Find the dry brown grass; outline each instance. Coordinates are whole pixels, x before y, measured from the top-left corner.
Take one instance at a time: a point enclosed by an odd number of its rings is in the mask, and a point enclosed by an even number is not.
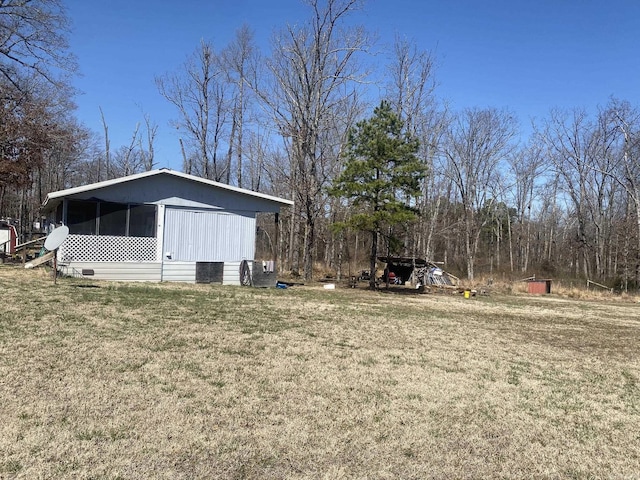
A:
[[[610,289],[607,289],[594,285],[587,288],[585,280],[570,280],[552,279],[552,292],[554,296],[569,299],[592,300],[610,302],[640,302],[640,297],[634,293],[612,293]],[[521,294],[528,295],[528,283],[525,281],[517,280],[513,281],[506,279],[487,277],[480,277],[476,281],[471,283],[462,279],[463,286],[476,289],[486,289],[492,292],[500,294],[519,295]]]
[[[465,300],[459,296],[375,293],[362,290],[306,288],[270,290],[195,285],[114,284],[63,279],[56,285],[41,273],[0,265],[0,286],[5,302],[0,328],[0,478],[261,478],[638,478],[640,467],[640,310],[636,304],[569,300],[558,297],[492,296]]]

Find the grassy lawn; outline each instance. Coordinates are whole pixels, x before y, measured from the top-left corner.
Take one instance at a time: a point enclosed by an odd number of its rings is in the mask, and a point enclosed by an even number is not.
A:
[[[469,299],[444,294],[402,295],[358,290],[296,287],[285,290],[196,285],[103,283],[61,278],[56,285],[44,273],[0,264],[0,289],[4,303],[0,323],[0,478],[166,478],[328,478],[638,478],[640,474],[640,306],[636,303],[569,300],[556,297],[492,296]]]

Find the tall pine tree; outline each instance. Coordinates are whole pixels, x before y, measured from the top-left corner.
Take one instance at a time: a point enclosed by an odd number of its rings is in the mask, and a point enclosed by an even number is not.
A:
[[[378,241],[383,229],[412,221],[417,217],[417,211],[412,204],[420,194],[420,182],[426,174],[426,169],[416,156],[419,145],[419,141],[404,131],[404,125],[400,118],[393,112],[389,103],[383,100],[370,119],[359,122],[349,135],[344,155],[346,161],[344,170],[334,182],[330,192],[331,196],[352,200],[353,212],[349,219],[339,225],[371,233],[370,280],[370,287],[375,289],[376,260],[378,248]]]

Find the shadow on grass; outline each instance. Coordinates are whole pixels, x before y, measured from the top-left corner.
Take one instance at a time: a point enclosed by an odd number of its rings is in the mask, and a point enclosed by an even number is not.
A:
[[[398,286],[390,285],[389,287],[383,286],[379,287],[376,291],[380,293],[388,294],[401,295],[421,295],[429,293],[429,292],[423,289],[419,289],[402,286]]]
[[[398,285],[390,285],[389,287],[383,286],[376,289],[377,292],[385,294],[414,296],[425,295],[434,295],[432,294],[440,295],[455,296],[463,293],[463,290],[435,288],[415,288]]]

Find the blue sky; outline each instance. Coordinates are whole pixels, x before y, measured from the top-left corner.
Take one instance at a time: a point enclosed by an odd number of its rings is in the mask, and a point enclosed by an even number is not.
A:
[[[489,106],[509,109],[517,115],[526,131],[531,118],[544,118],[552,108],[583,107],[593,112],[613,95],[640,107],[640,2],[632,0],[379,0],[367,0],[363,9],[352,17],[352,22],[364,25],[379,36],[378,49],[391,44],[396,34],[400,34],[436,56],[437,65],[438,96],[448,101],[454,109]],[[244,22],[251,27],[264,54],[268,54],[270,34],[288,23],[294,24],[306,18],[311,11],[298,0],[183,0],[179,2],[140,0],[113,0],[106,2],[87,0],[65,0],[72,23],[71,49],[77,55],[82,75],[74,83],[82,93],[76,100],[78,120],[99,134],[103,134],[99,106],[104,110],[113,149],[129,141],[136,124],[147,113],[159,128],[155,145],[158,167],[182,168],[177,134],[168,122],[177,115],[172,106],[160,96],[154,82],[155,76],[176,70],[202,39],[211,41],[216,48],[224,48]]]

